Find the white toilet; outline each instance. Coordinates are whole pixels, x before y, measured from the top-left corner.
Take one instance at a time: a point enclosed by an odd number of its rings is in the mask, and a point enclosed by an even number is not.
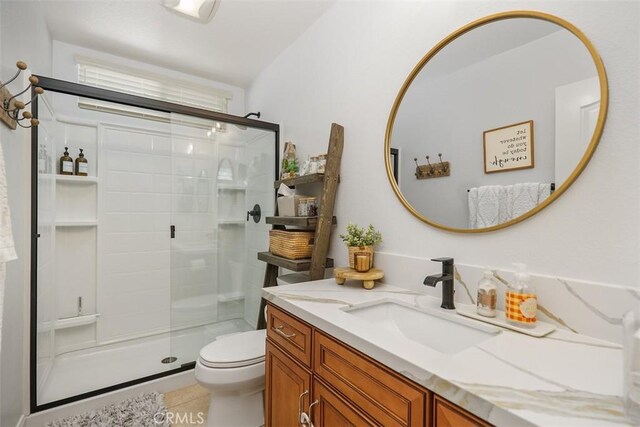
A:
[[[212,395],[207,421],[209,427],[228,426],[262,426],[264,422],[264,407],[263,394],[265,386],[265,330],[255,330],[221,337],[201,349],[195,369],[195,376],[198,383],[210,390]]]

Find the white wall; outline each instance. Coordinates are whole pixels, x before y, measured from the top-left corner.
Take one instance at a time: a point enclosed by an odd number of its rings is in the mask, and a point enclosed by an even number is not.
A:
[[[331,8],[304,34],[258,77],[248,92],[247,108],[263,111],[265,120],[284,123],[281,140],[293,140],[301,155],[325,151],[331,121],[345,126],[345,145],[337,203],[338,228],[333,235],[331,253],[341,265],[346,258],[346,249],[337,236],[349,220],[364,224],[373,223],[384,233],[383,251],[419,257],[453,256],[462,263],[510,268],[510,262],[525,261],[533,272],[638,287],[639,219],[639,179],[638,84],[639,4],[635,2],[581,2],[578,8],[573,1],[537,1],[534,8],[562,17],[579,27],[596,46],[607,68],[611,98],[607,123],[599,147],[585,172],[559,200],[533,218],[504,230],[476,235],[453,234],[432,228],[410,215],[395,197],[385,173],[383,146],[388,115],[397,93],[412,68],[429,49],[457,28],[483,16],[507,10],[532,9],[532,3],[527,1],[496,2],[492,1],[351,2],[343,0]],[[424,273],[436,272],[438,265],[425,262]]]
[[[28,412],[28,335],[29,331],[28,314],[30,210],[29,199],[30,192],[29,181],[30,131],[21,129],[12,131],[0,124],[0,138],[6,163],[9,202],[11,210],[14,238],[19,259],[11,262],[7,266],[6,290],[4,304],[1,359],[0,366],[0,425],[12,426],[19,422],[21,416]],[[20,60],[26,61],[31,72],[39,74],[51,74],[51,41],[38,2],[10,1],[1,1],[0,6],[0,31],[1,35],[0,80],[5,80],[16,72],[15,61]],[[10,89],[14,94],[25,87],[24,79],[19,80],[10,85]]]
[[[428,64],[417,76],[404,98],[397,114],[392,137],[392,146],[400,149],[400,188],[413,207],[435,222],[456,228],[469,228],[467,189],[487,185],[506,185],[531,182],[563,184],[554,178],[555,154],[555,117],[554,104],[556,87],[598,75],[593,60],[580,40],[568,31],[558,31],[455,71],[441,78],[434,77]],[[487,130],[533,119],[535,168],[489,174],[484,173],[483,132]],[[419,180],[415,178],[415,157],[421,165],[426,164],[425,155],[430,155],[431,164],[439,162],[437,153],[443,153],[443,159],[451,163],[451,177],[439,179]],[[575,168],[584,151],[571,156],[571,171]],[[451,57],[446,48],[440,54]],[[474,38],[474,32],[465,35]]]

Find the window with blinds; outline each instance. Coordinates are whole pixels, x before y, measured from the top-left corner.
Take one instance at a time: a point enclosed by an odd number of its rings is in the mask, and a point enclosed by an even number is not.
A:
[[[113,66],[82,57],[76,57],[78,76],[78,83],[100,88],[153,99],[224,113],[228,112],[228,101],[232,99],[232,93],[208,87],[178,80],[169,79],[165,77],[118,66]],[[112,103],[107,107],[100,101],[84,98],[80,98],[79,107],[114,113],[119,113],[117,105]],[[122,104],[120,113],[127,115],[138,115]]]

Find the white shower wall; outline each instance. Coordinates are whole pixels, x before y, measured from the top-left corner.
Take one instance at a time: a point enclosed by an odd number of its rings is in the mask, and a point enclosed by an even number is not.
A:
[[[256,323],[265,264],[256,260],[256,252],[268,249],[268,228],[263,220],[258,224],[246,220],[246,213],[257,203],[261,205],[263,218],[274,213],[274,192],[271,184],[275,176],[274,133],[230,126],[225,131],[211,134],[201,128],[190,128],[173,123],[144,123],[134,127],[129,118],[127,126],[96,122],[98,146],[88,157],[97,175],[97,227],[81,227],[57,233],[58,243],[63,244],[74,268],[65,265],[65,275],[56,277],[57,304],[54,309],[57,319],[77,315],[77,297],[83,297],[83,314],[99,313],[96,323],[55,331],[55,354],[226,320],[244,318],[251,326]],[[73,220],[91,220],[86,214],[79,213]],[[170,225],[175,225],[176,239],[170,239]],[[97,246],[97,265],[92,265],[93,254]],[[89,191],[92,187],[78,186],[75,191]]]
[[[102,215],[100,219],[100,234],[101,272],[99,276],[99,304],[98,343],[134,337],[141,334],[165,331],[170,325],[169,311],[170,305],[170,242],[168,236],[171,217],[171,138],[165,133],[141,129],[106,126],[102,133],[102,152],[107,159],[100,164],[104,167],[101,177]]]

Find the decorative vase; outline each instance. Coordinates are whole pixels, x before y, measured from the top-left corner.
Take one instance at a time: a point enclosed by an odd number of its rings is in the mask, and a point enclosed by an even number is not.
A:
[[[370,254],[370,268],[374,267],[373,266],[374,260],[374,250],[373,246],[348,246],[349,254],[349,265],[351,269],[355,269],[355,265],[354,254],[357,252],[365,252]]]

